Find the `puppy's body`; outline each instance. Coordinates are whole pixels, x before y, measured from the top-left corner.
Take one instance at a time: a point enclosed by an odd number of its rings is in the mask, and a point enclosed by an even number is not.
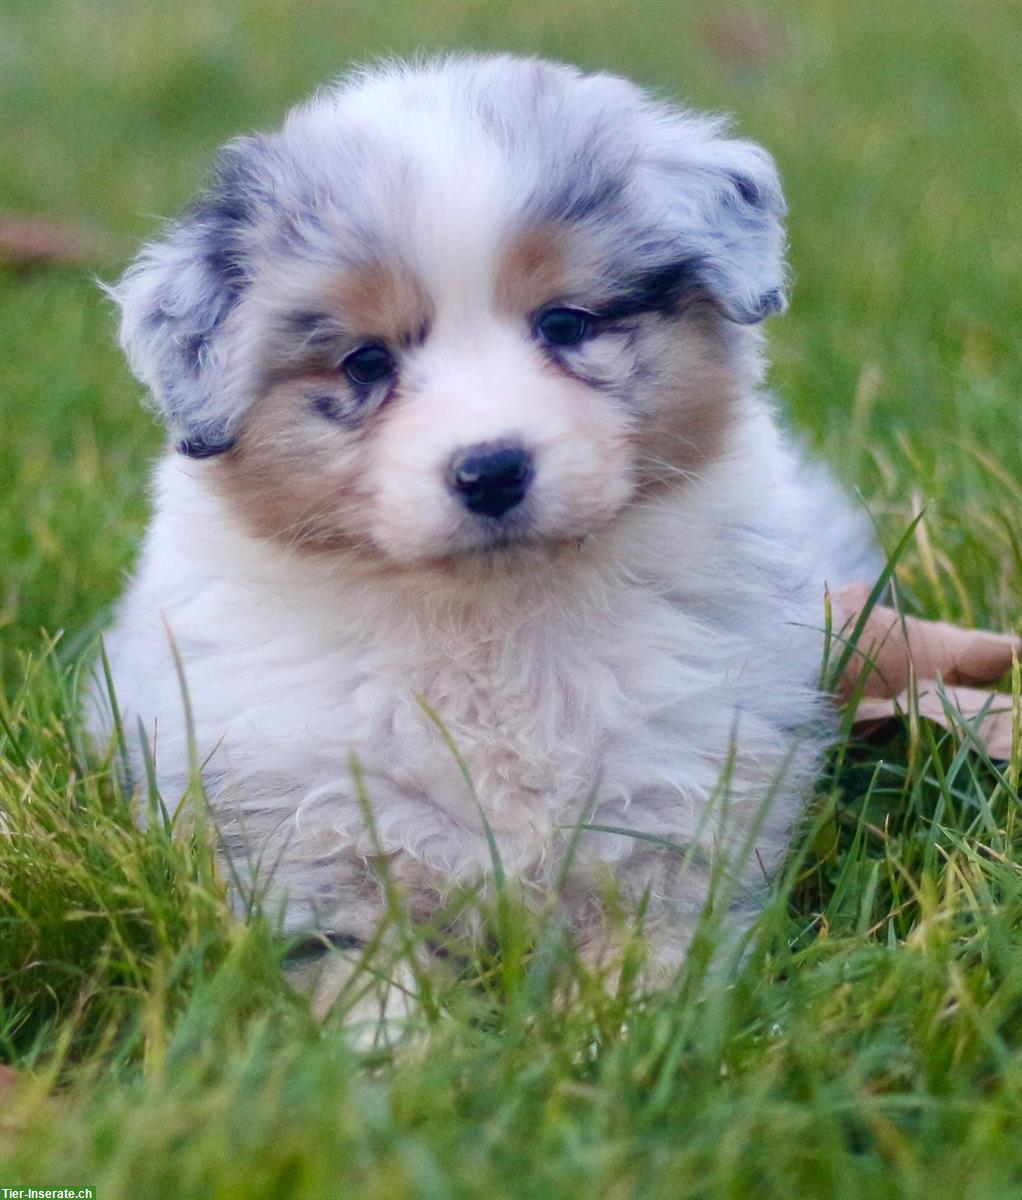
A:
[[[480,809],[493,829],[504,868],[539,899],[549,890],[579,821],[638,833],[585,832],[577,841],[565,901],[582,942],[600,940],[600,895],[610,879],[632,903],[650,897],[650,924],[663,964],[681,956],[715,868],[724,862],[739,907],[750,901],[797,818],[821,751],[820,656],[823,582],[854,569],[826,539],[819,492],[780,443],[760,382],[758,320],[782,305],[780,195],[770,159],[712,122],[655,105],[625,82],[530,61],[474,59],[384,70],[315,100],[273,137],[234,147],[208,200],[142,256],[120,287],[125,348],[180,440],[157,473],[156,510],[140,569],[107,644],[122,714],[152,741],[162,794],[173,801],[186,787],[191,753],[169,629],[188,682],[197,752],[228,848],[286,899],[287,924],[369,937],[381,911],[377,854],[423,916],[456,884],[484,880],[492,864]],[[423,699],[469,766],[473,792]],[[363,774],[373,829],[351,767],[354,755]],[[642,834],[692,849],[683,857]]]

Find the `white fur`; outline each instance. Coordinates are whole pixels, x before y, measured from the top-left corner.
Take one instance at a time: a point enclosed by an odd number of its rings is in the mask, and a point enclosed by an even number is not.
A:
[[[254,535],[213,482],[221,464],[167,453],[156,475],[153,518],[139,569],[106,642],[126,729],[145,729],[165,800],[175,803],[187,787],[190,753],[171,635],[187,679],[197,752],[229,851],[286,897],[286,922],[369,936],[382,905],[372,863],[381,850],[417,913],[427,914],[455,884],[484,880],[492,867],[479,808],[492,826],[505,868],[537,902],[546,895],[579,820],[661,838],[698,851],[683,871],[669,849],[617,832],[582,835],[565,901],[584,940],[598,937],[598,896],[610,872],[632,903],[651,890],[651,919],[665,964],[680,957],[706,896],[713,861],[727,861],[739,907],[782,855],[820,759],[822,702],[817,692],[826,536],[814,514],[814,488],[781,443],[759,384],[758,335],[743,326],[779,306],[782,201],[772,164],[759,148],[724,137],[722,123],[656,106],[626,82],[506,59],[471,60],[373,73],[298,110],[274,145],[274,197],[303,229],[302,256],[292,261],[270,235],[269,200],[252,181],[254,215],[230,245],[246,257],[245,292],[225,296],[196,260],[197,227],[184,223],[146,253],[120,287],[126,348],[178,436],[229,437],[245,415],[275,312],[316,296],[333,251],[361,222],[413,260],[437,299],[434,335],[407,360],[426,415],[391,444],[382,436],[372,470],[375,519],[364,531],[399,569],[384,572],[354,551],[312,555]],[[597,141],[628,177],[631,200],[671,243],[700,254],[708,286],[725,318],[741,396],[721,454],[682,485],[633,505],[627,465],[617,463],[611,416],[595,474],[560,401],[519,334],[512,338],[486,307],[494,257],[515,205],[544,185],[560,128],[544,110],[529,127],[534,73],[564,89],[561,124]],[[466,520],[436,484],[437,468],[456,446],[510,431],[551,447],[537,489],[534,536],[495,554],[474,554]],[[590,348],[593,372],[628,399],[636,345],[612,338]],[[507,102],[490,114],[518,155],[516,173],[464,113],[492,92]],[[345,145],[367,128],[373,135],[353,206]],[[625,236],[605,222],[587,230],[599,264]],[[471,771],[474,795],[421,699],[437,713]],[[176,358],[190,329],[201,338],[190,375]],[[374,829],[367,828],[352,761],[363,770]],[[101,688],[92,705],[97,737],[109,732]],[[414,220],[394,180],[416,178]],[[751,179],[745,207],[727,181],[735,170]],[[296,200],[317,170],[315,214]],[[520,124],[543,151],[522,158]],[[647,236],[629,254],[652,253]]]

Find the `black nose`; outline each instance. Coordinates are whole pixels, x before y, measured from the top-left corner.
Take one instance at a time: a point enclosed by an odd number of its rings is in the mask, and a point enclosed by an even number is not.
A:
[[[533,476],[532,458],[528,451],[516,444],[498,444],[484,443],[460,451],[452,458],[447,471],[448,485],[471,512],[496,518],[500,517],[523,500]]]

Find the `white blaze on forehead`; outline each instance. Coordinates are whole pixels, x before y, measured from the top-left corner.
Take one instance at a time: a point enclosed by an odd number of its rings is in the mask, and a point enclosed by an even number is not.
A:
[[[413,222],[414,232],[409,252],[421,277],[427,281],[435,305],[437,330],[450,321],[475,326],[480,315],[493,309],[496,266],[509,223],[507,167],[497,148],[482,141],[473,131],[451,125],[443,130],[451,136],[430,144],[425,130],[410,137],[418,141],[419,175]]]
[[[512,216],[533,184],[518,167],[517,178],[496,138],[485,128],[449,77],[437,75],[403,81],[403,86],[383,77],[337,98],[344,123],[366,147],[374,147],[382,164],[391,164],[390,177],[373,199],[387,198],[377,215],[388,251],[396,253],[426,282],[440,320],[454,316],[462,322],[492,304],[495,265],[512,223]]]

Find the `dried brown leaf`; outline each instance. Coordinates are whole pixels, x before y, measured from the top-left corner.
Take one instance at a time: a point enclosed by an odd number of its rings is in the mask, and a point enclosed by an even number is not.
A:
[[[843,702],[852,695],[861,679],[863,697],[892,697],[907,687],[913,674],[919,679],[942,679],[945,684],[973,687],[997,682],[1010,669],[1013,655],[1022,655],[1022,639],[1013,635],[966,629],[943,621],[928,621],[898,613],[895,609],[878,604],[870,613],[837,691]],[[854,584],[833,594],[834,625],[840,638],[849,637],[871,591],[868,584]]]
[[[20,1075],[15,1069],[0,1063],[0,1110],[2,1108],[20,1082]]]
[[[720,59],[740,67],[758,66],[776,58],[784,50],[785,36],[783,27],[767,15],[749,8],[728,6],[719,9],[702,22],[699,30],[702,40]]]
[[[857,694],[861,696],[852,723],[862,733],[868,733],[887,720],[914,712],[960,735],[964,722],[973,722],[984,713],[974,731],[992,758],[1010,759],[1016,717],[1011,696],[975,686],[995,683],[1007,673],[1015,656],[1022,655],[1022,639],[1012,635],[965,629],[947,622],[927,621],[902,614],[887,606],[876,605],[869,614],[837,690],[837,700],[844,704]],[[839,639],[850,638],[872,590],[867,583],[851,585],[832,595],[834,625]]]
[[[100,261],[109,250],[103,239],[88,229],[58,220],[0,212],[0,261],[22,268],[52,264],[86,265]]]
[[[960,735],[965,722],[974,722],[985,709],[985,714],[973,730],[991,758],[1006,760],[1011,759],[1014,717],[1012,696],[973,688],[943,688],[943,695],[950,704],[945,705],[938,682],[934,680],[922,680],[917,683],[916,707],[919,715],[940,725],[949,731]],[[862,700],[855,711],[854,726],[868,732],[871,728],[893,718],[908,716],[912,707],[912,693],[908,688],[893,698]]]

